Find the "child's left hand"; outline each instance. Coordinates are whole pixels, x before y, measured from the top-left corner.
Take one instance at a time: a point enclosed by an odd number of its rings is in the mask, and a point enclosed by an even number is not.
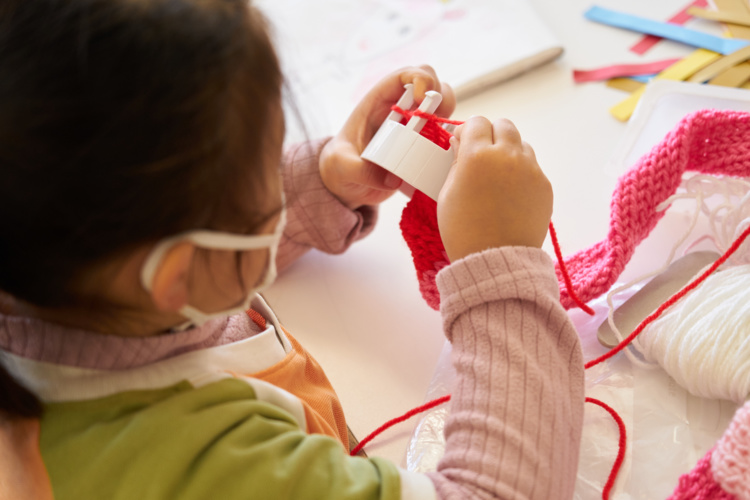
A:
[[[355,108],[342,129],[324,148],[321,154],[319,165],[322,179],[329,191],[350,208],[355,209],[364,205],[376,205],[388,198],[401,186],[402,182],[397,176],[370,162],[364,160],[359,156],[382,124],[391,108],[403,94],[405,84],[410,83],[414,85],[415,102],[420,103],[428,90],[439,91],[444,96],[436,114],[448,118],[455,108],[455,97],[450,86],[440,82],[434,70],[428,66],[406,68],[393,73],[378,82]]]

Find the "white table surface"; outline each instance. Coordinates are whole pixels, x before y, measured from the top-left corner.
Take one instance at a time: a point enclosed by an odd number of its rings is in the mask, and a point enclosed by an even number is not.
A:
[[[345,255],[331,256],[311,251],[279,278],[266,295],[285,326],[311,351],[327,372],[342,401],[351,429],[360,438],[390,419],[424,402],[425,395],[444,341],[439,314],[428,307],[420,295],[409,250],[397,226],[407,198],[399,193],[382,205],[379,223],[371,236],[353,246]],[[572,69],[588,69],[616,63],[643,62],[689,54],[690,48],[664,41],[643,57],[627,50],[641,36],[584,20],[583,13],[592,3],[582,0],[530,0],[566,49],[560,59],[459,103],[453,118],[462,119],[479,113],[490,118],[507,117],[517,125],[524,139],[534,147],[539,162],[551,181],[555,192],[553,220],[565,255],[594,244],[606,235],[611,194],[620,173],[604,168],[625,133],[627,125],[614,119],[607,110],[627,95],[598,83],[574,84]],[[599,0],[597,5],[664,20],[684,6],[685,0],[629,1]],[[405,422],[388,431],[368,447],[367,452],[403,463],[405,449],[415,422]],[[635,266],[649,267],[648,257],[637,258]],[[695,20],[690,26],[705,28],[705,23]],[[548,240],[544,248],[553,254]]]

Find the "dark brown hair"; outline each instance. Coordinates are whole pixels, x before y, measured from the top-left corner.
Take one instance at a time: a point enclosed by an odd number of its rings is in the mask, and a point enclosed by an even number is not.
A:
[[[242,216],[246,226],[268,214],[248,214],[244,200],[261,194],[265,173],[260,167],[269,116],[279,105],[282,76],[262,16],[245,0],[4,0],[0,6],[0,289],[28,302],[49,308],[80,303],[73,286],[77,277],[95,263],[132,248],[193,228],[211,228]]]
[[[76,292],[75,281],[93,265],[119,253],[192,228],[259,224],[268,214],[249,213],[244,200],[261,194],[268,174],[262,167],[268,118],[279,105],[282,76],[262,16],[244,0],[3,0],[0,4],[0,290],[38,306],[57,308],[91,301]],[[41,416],[42,407],[37,398],[12,378],[0,364],[0,412],[29,418]]]

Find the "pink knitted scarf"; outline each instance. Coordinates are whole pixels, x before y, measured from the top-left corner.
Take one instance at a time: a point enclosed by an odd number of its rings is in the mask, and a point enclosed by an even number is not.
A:
[[[651,231],[665,213],[655,209],[677,190],[684,173],[688,172],[739,177],[750,176],[750,113],[731,111],[702,110],[684,117],[666,137],[619,179],[611,200],[609,232],[605,239],[564,259],[575,293],[585,302],[600,296],[613,285],[632,256],[637,246]],[[417,192],[403,210],[400,227],[413,256],[421,293],[431,307],[439,309],[439,295],[435,282],[436,273],[449,263],[438,231],[435,202],[422,193]],[[555,268],[560,284],[561,302],[567,310],[576,305],[565,288],[559,263]]]

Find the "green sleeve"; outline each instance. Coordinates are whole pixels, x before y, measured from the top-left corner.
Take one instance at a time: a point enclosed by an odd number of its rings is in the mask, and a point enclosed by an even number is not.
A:
[[[241,380],[226,379],[197,389],[185,383],[159,390],[135,391],[92,400],[48,404],[42,423],[41,448],[49,472],[56,500],[149,500],[266,499],[375,500],[398,499],[400,495],[399,470],[388,461],[350,457],[339,442],[326,436],[305,434],[286,411],[256,399],[253,388]]]

